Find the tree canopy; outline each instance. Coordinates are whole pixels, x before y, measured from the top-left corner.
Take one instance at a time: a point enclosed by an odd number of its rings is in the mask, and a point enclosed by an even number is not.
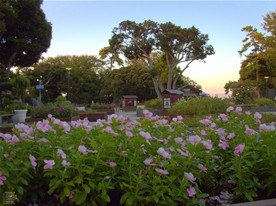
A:
[[[124,21],[119,24],[119,26],[114,28],[112,32],[111,42],[113,43],[128,60],[138,59],[144,62],[151,75],[155,91],[158,97],[161,97],[161,93],[165,88],[162,83],[159,71],[154,68],[154,63],[160,55],[164,55],[166,59],[167,68],[167,82],[166,89],[175,89],[178,80],[193,61],[200,60],[204,60],[209,55],[215,54],[212,46],[207,44],[208,40],[208,35],[199,33],[201,32],[194,27],[188,28],[182,28],[170,22],[160,24],[151,20],[147,20],[142,23],[137,23],[133,21]],[[180,63],[185,64],[183,68],[180,68]]]
[[[40,7],[42,3],[42,0],[25,0],[15,1],[5,0],[1,0],[0,9],[0,69],[7,71],[14,66],[26,67],[38,62],[43,52],[46,52],[50,44],[52,36],[52,28],[50,22],[47,21],[45,15],[43,11]]]
[[[268,76],[273,87],[273,81],[275,83],[276,74],[276,12],[270,12],[264,16],[262,26],[264,32],[260,32],[255,28],[251,26],[245,26],[242,31],[246,32],[246,36],[244,40],[243,39],[243,44],[242,48],[239,52],[240,55],[245,57],[241,64],[240,77],[241,80],[255,80],[263,82],[265,81],[263,77]],[[274,86],[276,88],[276,83]]]
[[[60,56],[47,58],[35,65],[33,69],[25,68],[22,69],[23,73],[27,75],[31,81],[32,86],[38,84],[38,80],[41,80],[45,88],[43,92],[44,96],[44,101],[48,101],[54,99],[63,94],[67,94],[69,85],[70,89],[70,101],[78,103],[85,103],[89,104],[92,100],[96,100],[99,93],[101,87],[101,83],[98,77],[98,73],[102,72],[105,63],[94,56],[83,55],[81,56]],[[69,77],[67,69],[65,68],[71,68]],[[70,86],[68,83],[68,78],[70,78],[69,81]]]

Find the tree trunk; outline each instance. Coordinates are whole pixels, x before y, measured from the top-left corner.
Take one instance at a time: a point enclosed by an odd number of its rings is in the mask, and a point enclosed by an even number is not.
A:
[[[152,78],[153,84],[154,84],[154,88],[158,98],[162,98],[161,91],[160,93],[158,82],[156,78]]]

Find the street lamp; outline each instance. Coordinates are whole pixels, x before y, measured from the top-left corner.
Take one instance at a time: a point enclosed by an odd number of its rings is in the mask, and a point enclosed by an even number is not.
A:
[[[266,93],[265,91],[266,95],[266,98],[268,98],[268,88],[267,84],[269,77],[270,76],[264,76],[264,78],[266,82]]]
[[[72,68],[66,68],[67,72],[68,83],[67,84],[67,100],[69,100],[70,96],[70,70],[71,72]]]

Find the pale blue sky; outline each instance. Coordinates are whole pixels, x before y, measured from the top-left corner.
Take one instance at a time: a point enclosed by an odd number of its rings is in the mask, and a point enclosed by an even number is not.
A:
[[[47,20],[52,23],[53,31],[53,36],[50,48],[44,56],[47,57],[61,55],[79,55],[83,54],[94,55],[98,55],[99,50],[103,47],[108,45],[108,40],[111,36],[113,28],[118,26],[121,21],[128,20],[139,22],[150,19],[159,23],[170,22],[182,27],[189,27],[194,26],[204,33],[209,35],[209,44],[213,45],[216,54],[207,58],[205,63],[193,63],[184,74],[199,83],[207,93],[220,95],[224,93],[224,85],[230,80],[238,80],[239,76],[239,68],[242,60],[237,51],[241,49],[242,45],[242,39],[246,36],[241,30],[244,26],[251,25],[259,29],[263,20],[263,16],[269,12],[276,11],[276,2],[272,1],[156,1],[100,1],[44,0],[42,7],[46,15]]]

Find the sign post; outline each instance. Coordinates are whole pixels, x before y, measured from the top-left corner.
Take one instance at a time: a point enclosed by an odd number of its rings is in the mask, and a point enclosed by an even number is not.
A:
[[[36,89],[40,90],[39,91],[39,93],[38,102],[41,103],[42,95],[41,94],[41,90],[44,89],[44,85],[42,85],[42,81],[40,79],[39,81],[39,85],[36,85]]]

